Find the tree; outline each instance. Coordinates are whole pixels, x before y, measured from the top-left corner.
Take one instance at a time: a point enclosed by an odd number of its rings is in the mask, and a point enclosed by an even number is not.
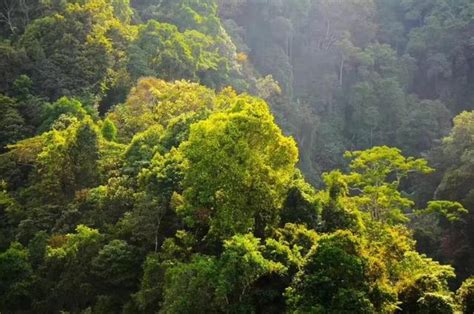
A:
[[[360,228],[360,218],[357,210],[346,200],[349,192],[348,185],[343,174],[339,171],[334,171],[323,175],[323,181],[325,182],[327,190],[321,193],[322,207],[321,217],[323,225],[322,229],[327,232],[333,232],[340,229],[356,230]]]
[[[455,267],[461,280],[469,277],[473,270],[472,265],[474,258],[472,251],[474,244],[474,234],[470,226],[474,220],[474,207],[473,192],[471,185],[474,179],[471,171],[474,165],[470,157],[473,152],[474,143],[472,139],[472,134],[474,134],[474,112],[464,112],[454,118],[454,125],[449,135],[443,141],[439,154],[438,159],[440,166],[444,171],[441,179],[435,193],[435,199],[445,199],[450,201],[459,202],[463,206],[443,207],[443,211],[445,211],[444,226],[442,234],[441,249],[442,256],[452,263]],[[455,221],[449,219],[453,214],[460,218]],[[460,215],[464,207],[468,212]]]
[[[133,10],[130,6],[130,0],[112,0],[112,4],[114,11],[114,16],[118,17],[118,18],[121,22],[125,24],[129,24],[131,20],[133,14]]]
[[[222,311],[242,312],[255,311],[255,300],[252,295],[254,292],[253,286],[261,277],[270,275],[282,273],[285,269],[282,264],[266,259],[262,253],[263,247],[260,243],[260,240],[251,234],[237,235],[224,242],[224,251],[219,259],[218,266],[219,275],[217,279],[216,298],[217,303]]]
[[[0,250],[6,249],[14,238],[14,229],[21,219],[23,215],[22,215],[20,207],[16,200],[11,196],[7,189],[7,185],[5,181],[0,181],[0,243]]]
[[[373,219],[385,221],[391,223],[398,223],[406,221],[405,211],[409,210],[415,203],[402,195],[398,190],[402,180],[412,173],[418,172],[425,174],[432,172],[434,170],[428,166],[426,160],[422,159],[416,159],[412,157],[405,158],[397,148],[382,147],[375,147],[365,151],[347,152],[345,156],[352,159],[349,165],[352,171],[348,176],[349,188],[361,193],[353,198],[360,209],[369,212]]]
[[[164,299],[163,306],[160,311],[164,313],[180,313],[192,311],[197,312],[202,312],[217,311],[218,307],[214,301],[215,282],[217,273],[217,267],[215,258],[211,257],[198,255],[194,257],[190,263],[179,263],[166,271],[165,284],[163,295]]]
[[[262,254],[263,247],[251,233],[244,235],[237,235],[224,242],[224,250],[220,258],[198,255],[194,255],[189,263],[179,262],[169,267],[166,272],[163,307],[161,311],[165,313],[177,313],[190,311],[219,312],[223,311],[246,312],[255,310],[255,303],[252,297],[253,287],[257,280],[265,275],[282,271],[284,268],[282,264],[266,259]]]
[[[151,127],[158,128],[157,124],[166,129],[172,120],[184,114],[193,115],[203,118],[207,117],[209,111],[213,110],[217,103],[215,92],[199,84],[182,81],[170,83],[154,78],[149,77],[138,80],[137,87],[133,88],[125,104],[116,106],[113,111],[109,116],[109,119],[114,122],[118,129],[118,136],[119,140],[129,141],[136,133],[144,131]]]
[[[23,118],[20,114],[18,110],[18,106],[15,101],[15,100],[5,96],[0,95],[0,108],[2,115],[0,118],[0,152],[5,152],[7,144],[13,144],[17,141],[24,138],[26,131],[25,122]]]
[[[1,24],[0,33],[3,36],[8,37],[12,35],[14,36],[22,32],[27,25],[36,17],[38,12],[42,6],[42,2],[35,0],[21,0],[15,1],[11,0],[3,1],[0,7],[0,26]]]
[[[0,253],[0,296],[0,308],[3,310],[23,310],[27,308],[29,304],[31,295],[30,288],[33,282],[33,271],[29,260],[28,251],[19,243],[12,243],[10,247],[4,252]]]
[[[126,24],[122,24],[114,14],[114,8],[112,2],[101,0],[89,0],[87,1],[77,2],[72,5],[59,5],[53,9],[54,14],[44,15],[28,24],[27,28],[19,40],[19,46],[25,50],[31,63],[28,73],[37,89],[44,96],[54,101],[63,96],[83,97],[85,99],[104,95],[107,88],[111,86],[119,70],[123,65],[123,56],[124,46],[130,40]]]
[[[92,261],[92,273],[98,279],[97,286],[102,298],[108,298],[113,305],[109,305],[112,309],[119,310],[130,296],[131,292],[137,287],[140,262],[135,249],[122,240],[112,240],[101,249]]]
[[[0,20],[2,23],[7,25],[11,33],[14,34],[17,32],[17,28],[15,25],[15,15],[17,8],[17,1],[5,1],[2,3],[2,7],[0,13]]]
[[[416,58],[418,70],[416,74],[417,80],[414,86],[416,93],[431,99],[437,98],[450,104],[450,109],[456,114],[463,110],[471,109],[468,105],[472,99],[472,92],[467,92],[466,85],[470,81],[468,78],[472,70],[467,61],[463,56],[469,44],[465,45],[468,37],[464,35],[471,32],[468,16],[472,15],[473,10],[468,1],[459,1],[455,3],[448,1],[442,1],[438,3],[417,0],[403,3],[403,8],[405,12],[405,23],[408,27],[409,32],[407,36],[408,40],[406,51]]]
[[[22,49],[17,49],[11,41],[2,40],[0,43],[0,89],[1,93],[7,93],[12,86],[17,77],[23,73],[26,69],[28,65],[28,58],[25,51]]]
[[[453,296],[448,287],[448,279],[455,277],[452,266],[444,266],[426,257],[415,252],[408,252],[396,267],[396,272],[400,279],[397,285],[400,304],[400,310],[404,312],[419,312],[427,311],[435,313],[452,313],[454,310]]]
[[[25,121],[25,130],[28,136],[32,136],[35,135],[42,122],[42,118],[44,118],[45,102],[42,98],[36,95],[33,89],[33,81],[26,75],[21,75],[14,81],[10,92],[15,98],[17,100],[19,113]]]
[[[175,25],[159,23],[156,21],[152,20],[140,28],[136,41],[132,45],[130,49],[130,57],[129,68],[130,72],[134,78],[138,78],[142,76],[159,76],[166,80],[174,80],[183,79],[196,80],[200,78],[204,78],[205,73],[215,71],[220,67],[219,65],[223,60],[215,50],[215,45],[212,38],[194,30],[180,33]]]
[[[136,205],[134,210],[128,218],[132,224],[134,236],[146,240],[145,242],[157,252],[164,238],[173,235],[178,224],[175,209],[181,201],[182,186],[182,182],[184,175],[184,159],[180,151],[173,149],[164,156],[156,153],[151,162],[151,168],[141,171],[139,182],[139,191],[141,192],[136,194]]]
[[[42,123],[39,128],[40,132],[48,131],[54,124],[58,119],[68,117],[74,117],[78,119],[83,119],[87,114],[86,110],[84,109],[82,105],[79,101],[74,99],[70,99],[66,97],[62,97],[52,104],[48,104],[44,107],[42,115],[43,116]]]
[[[83,121],[72,120],[70,125],[64,130],[60,131],[54,130],[37,137],[36,141],[30,142],[27,141],[19,143],[14,149],[22,147],[27,150],[33,149],[33,156],[28,157],[29,161],[35,166],[35,175],[32,184],[32,188],[37,190],[35,192],[42,196],[42,200],[48,204],[58,204],[65,199],[74,197],[74,192],[87,188],[91,188],[98,184],[99,175],[97,162],[99,158],[99,152],[97,131],[90,118]],[[31,145],[38,145],[39,147],[31,147]],[[21,161],[22,156],[18,156]]]
[[[349,165],[351,172],[344,175],[339,169],[323,175],[323,179],[326,185],[326,190],[319,193],[322,201],[322,209],[323,231],[333,231],[340,229],[361,230],[363,221],[368,219],[360,213],[368,213],[371,219],[394,225],[409,221],[406,215],[414,206],[414,202],[405,196],[399,189],[403,179],[407,178],[412,172],[429,173],[433,171],[427,164],[427,160],[410,157],[405,158],[397,148],[377,147],[364,151],[347,152],[344,157],[352,159]]]
[[[321,210],[321,206],[315,190],[311,185],[307,183],[300,172],[296,171],[282,208],[281,213],[281,224],[291,223],[304,224],[314,229],[320,224],[319,215]]]
[[[459,303],[464,314],[465,313],[469,313],[473,311],[474,311],[474,278],[469,278],[467,279],[466,279],[458,290],[456,296]]]
[[[323,312],[327,310],[336,313],[341,312],[368,313],[382,311],[385,307],[389,308],[394,306],[396,300],[392,292],[379,281],[382,274],[369,280],[369,257],[364,254],[360,241],[351,233],[347,231],[339,231],[333,234],[323,236],[308,256],[304,265],[295,277],[291,285],[286,292],[288,303],[291,309],[297,311]],[[376,288],[384,300],[379,303],[381,307],[377,308],[374,299],[376,295],[370,291]]]
[[[71,172],[74,179],[74,188],[76,191],[81,189],[93,187],[98,184],[98,167],[97,162],[99,158],[98,133],[94,124],[89,120],[87,120],[77,126],[74,136],[68,146],[67,154],[72,167]]]
[[[319,236],[313,229],[307,229],[305,225],[287,224],[284,227],[276,229],[272,235],[265,240],[265,245],[263,249],[263,255],[266,259],[282,265],[284,267],[280,271],[268,273],[261,277],[254,285],[252,295],[252,302],[257,311],[268,312],[277,312],[286,307],[286,301],[284,295],[285,290],[289,287],[296,274],[303,266],[313,247],[316,247]]]
[[[92,262],[101,249],[103,236],[96,230],[83,225],[77,225],[75,233],[64,235],[58,235],[54,238],[50,239],[50,244],[47,249],[46,266],[47,264],[46,273],[44,279],[51,278],[46,283],[50,293],[47,297],[46,301],[49,309],[64,310],[75,311],[73,310],[82,309],[94,301],[97,295],[96,287],[93,281],[92,272]]]
[[[422,101],[412,100],[415,102],[409,105],[411,109],[410,112],[404,121],[397,135],[399,144],[403,151],[411,155],[416,155],[420,152],[427,152],[438,144],[439,139],[447,135],[451,126],[450,118],[451,114],[444,104],[439,101],[432,101],[426,100]]]
[[[153,313],[157,310],[162,299],[164,280],[164,268],[160,261],[159,257],[155,252],[147,256],[143,264],[143,276],[140,285],[139,291],[133,295],[134,301],[136,303],[139,310],[144,313]]]
[[[287,189],[287,184],[293,175],[297,154],[295,142],[290,138],[284,136],[275,124],[266,104],[262,101],[246,96],[233,98],[226,112],[212,114],[208,119],[192,125],[189,140],[181,145],[185,157],[188,161],[188,167],[184,180],[184,189],[185,205],[180,209],[180,213],[191,227],[209,226],[209,234],[224,239],[238,233],[243,233],[252,230],[258,235],[263,235],[267,226],[275,226],[278,221],[278,212]]]
[[[106,140],[111,141],[116,141],[117,137],[117,129],[114,123],[109,119],[105,119],[102,126],[101,131],[102,135]]]

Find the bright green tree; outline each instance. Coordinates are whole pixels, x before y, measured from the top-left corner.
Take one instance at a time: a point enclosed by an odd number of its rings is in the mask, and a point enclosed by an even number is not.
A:
[[[116,141],[117,137],[117,129],[114,123],[109,119],[105,119],[102,126],[101,131],[102,135],[106,140],[111,141]]]
[[[180,210],[189,226],[209,226],[209,235],[225,238],[238,233],[244,233],[251,230],[261,236],[267,227],[275,226],[278,221],[278,211],[281,206],[297,160],[297,150],[294,140],[284,136],[274,122],[266,104],[262,101],[248,96],[240,96],[233,99],[226,111],[211,115],[208,119],[192,125],[189,140],[182,144],[181,148],[188,164],[184,182],[186,204]]]
[[[457,291],[456,297],[461,307],[461,310],[465,313],[469,313],[474,311],[474,278],[470,278],[466,279],[461,286]]]
[[[354,192],[361,192],[353,197],[357,207],[363,211],[370,213],[371,217],[376,220],[381,220],[393,224],[407,221],[405,213],[413,207],[414,203],[399,191],[400,184],[409,174],[416,173],[428,174],[434,170],[427,165],[427,160],[403,156],[400,150],[384,146],[382,147],[377,147],[364,151],[347,152],[346,157],[352,159],[349,166],[352,172],[347,177],[349,184],[349,188]]]

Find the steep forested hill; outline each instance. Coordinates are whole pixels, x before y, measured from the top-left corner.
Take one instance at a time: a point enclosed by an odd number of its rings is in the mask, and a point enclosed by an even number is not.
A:
[[[474,313],[474,68],[474,6],[471,0],[3,0],[0,4],[0,313],[469,313]]]

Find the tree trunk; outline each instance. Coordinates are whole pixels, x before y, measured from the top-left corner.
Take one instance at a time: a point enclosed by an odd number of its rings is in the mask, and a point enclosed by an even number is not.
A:
[[[341,60],[339,68],[339,84],[342,88],[343,80],[343,67],[344,69],[345,59],[343,54],[341,57]]]

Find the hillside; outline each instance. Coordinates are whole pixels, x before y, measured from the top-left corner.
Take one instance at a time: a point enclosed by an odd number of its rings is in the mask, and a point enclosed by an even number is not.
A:
[[[474,313],[474,7],[470,0],[94,0],[4,0],[0,6],[0,313]]]

